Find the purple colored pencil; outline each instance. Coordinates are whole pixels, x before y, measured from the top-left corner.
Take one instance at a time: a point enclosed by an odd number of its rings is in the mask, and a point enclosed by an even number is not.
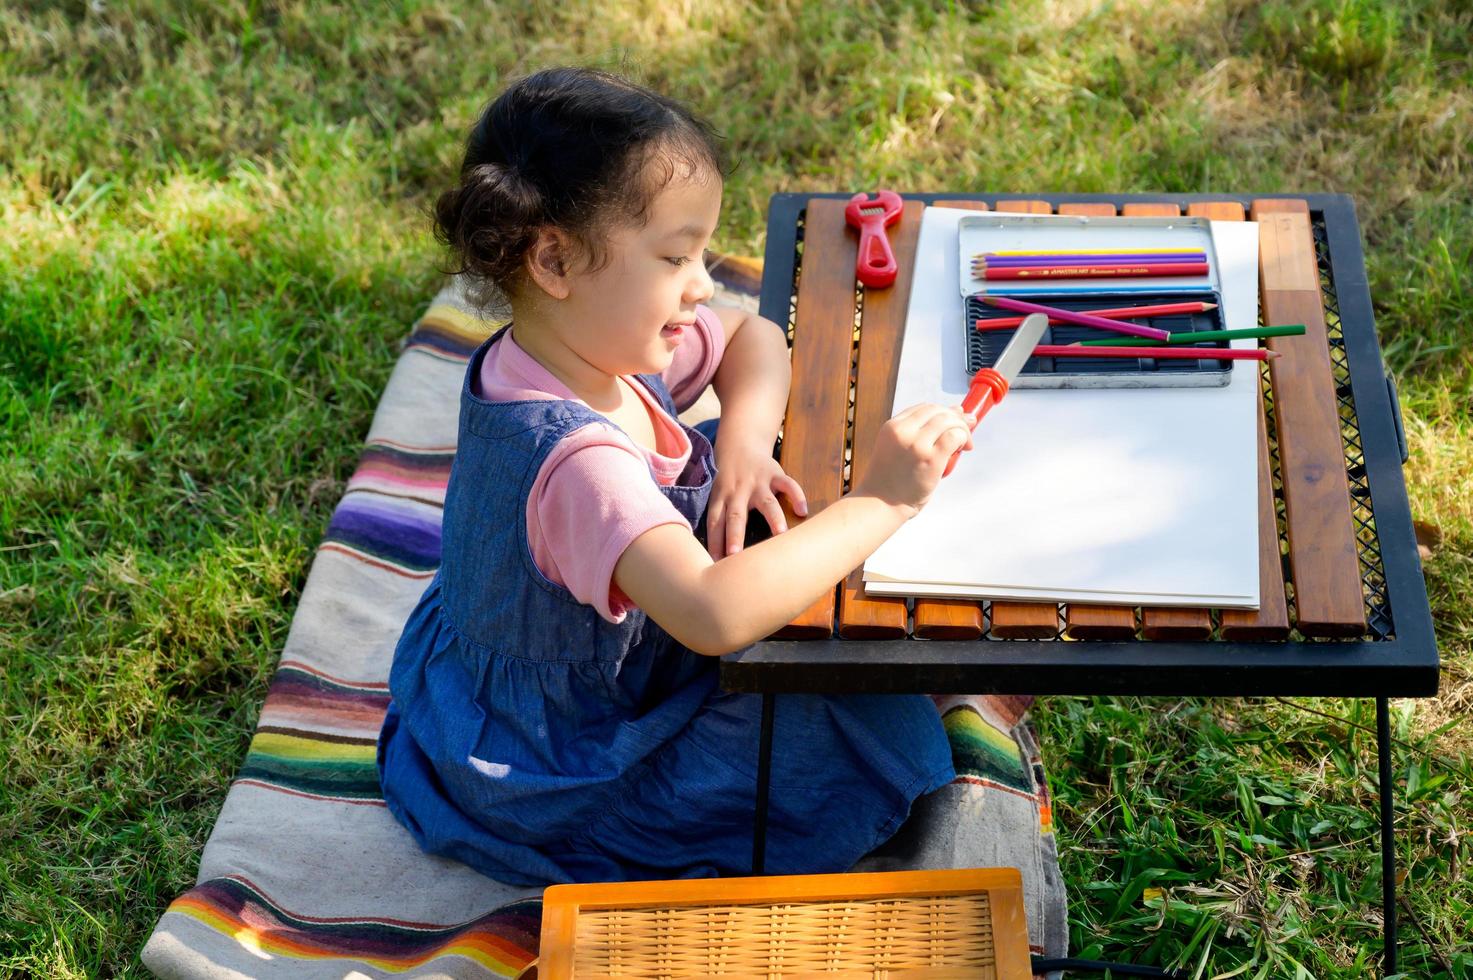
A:
[[[972,258],[974,263],[982,262],[989,266],[1069,265],[1092,264],[1140,264],[1147,261],[1153,264],[1168,262],[1206,262],[1206,257],[1204,252],[1181,252],[1151,255],[1146,257],[1123,254],[1064,254],[1044,256],[998,256],[988,253]]]
[[[1130,335],[1164,341],[1170,336],[1168,331],[1140,325],[1042,305],[1011,298],[983,293],[979,298],[989,305],[1022,313],[1043,313],[1053,319]]]

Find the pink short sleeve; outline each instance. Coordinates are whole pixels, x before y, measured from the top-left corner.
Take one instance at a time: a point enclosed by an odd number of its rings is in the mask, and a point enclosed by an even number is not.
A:
[[[662,374],[662,379],[669,390],[678,412],[683,411],[695,402],[711,382],[722,360],[726,339],[720,317],[708,307],[697,305],[696,310],[696,323],[686,339],[676,350],[673,361]]]
[[[649,464],[635,444],[613,426],[593,422],[564,437],[541,466],[526,507],[529,539],[534,562],[546,578],[567,588],[578,601],[592,605],[605,620],[618,623],[634,605],[613,583],[614,567],[629,544],[652,527],[675,522],[690,530],[690,525],[656,485]]]

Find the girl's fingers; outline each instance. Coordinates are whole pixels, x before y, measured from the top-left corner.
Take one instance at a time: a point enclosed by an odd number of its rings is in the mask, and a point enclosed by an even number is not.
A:
[[[895,414],[892,418],[896,421],[908,420],[919,414],[927,412],[936,406],[926,403],[917,403]]]
[[[787,531],[786,519],[782,509],[776,497],[770,494],[764,494],[753,502],[754,508],[765,517],[774,534],[781,534]]]
[[[712,501],[708,506],[706,518],[707,544],[707,550],[714,562],[725,556],[725,533],[726,529],[723,517],[725,506],[724,501]]]
[[[904,437],[910,435],[919,428],[931,412],[935,410],[936,406],[922,403],[910,407],[897,414],[891,419],[891,423],[897,435]]]
[[[741,550],[744,541],[747,518],[747,510],[742,507],[732,507],[726,512],[725,529],[725,555],[734,554]]]
[[[943,434],[950,431],[959,431],[963,441],[970,435],[968,427],[960,414],[944,409],[929,418],[917,434],[915,442],[916,446],[923,451],[933,451]]]
[[[786,474],[782,473],[775,476],[771,483],[771,488],[774,493],[780,492],[788,497],[792,510],[797,516],[806,517],[808,510],[806,496],[797,481]]]
[[[951,427],[944,430],[937,439],[936,448],[939,455],[947,459],[959,449],[972,449],[971,433],[964,428]]]

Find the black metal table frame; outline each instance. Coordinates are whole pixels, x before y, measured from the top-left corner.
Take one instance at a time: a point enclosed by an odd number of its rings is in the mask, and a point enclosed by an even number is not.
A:
[[[979,193],[905,194],[928,205],[953,200],[1045,200],[1055,207],[1063,203],[1167,203],[1185,207],[1196,202],[1239,201],[1247,210],[1255,199],[1301,198],[1324,227],[1333,292],[1337,300],[1350,387],[1364,458],[1364,473],[1385,582],[1388,633],[1381,638],[1336,641],[1234,642],[999,640],[769,640],[722,659],[721,680],[724,690],[763,694],[753,858],[753,873],[763,874],[775,697],[779,693],[982,693],[1056,695],[1374,697],[1376,702],[1385,971],[1396,973],[1395,871],[1388,697],[1430,696],[1437,692],[1438,664],[1435,636],[1402,473],[1406,450],[1394,385],[1380,356],[1354,204],[1349,196],[1320,194],[1194,195],[995,194]],[[790,322],[799,220],[811,198],[848,199],[849,194],[782,193],[771,197],[760,312],[778,324]],[[895,662],[903,643],[904,664]]]

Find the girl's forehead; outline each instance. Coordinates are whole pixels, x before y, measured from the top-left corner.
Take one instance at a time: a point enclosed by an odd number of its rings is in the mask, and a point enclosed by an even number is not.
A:
[[[722,194],[722,182],[716,178],[696,179],[677,177],[659,191],[652,201],[647,229],[659,238],[688,237],[704,237],[713,232],[719,214]]]

